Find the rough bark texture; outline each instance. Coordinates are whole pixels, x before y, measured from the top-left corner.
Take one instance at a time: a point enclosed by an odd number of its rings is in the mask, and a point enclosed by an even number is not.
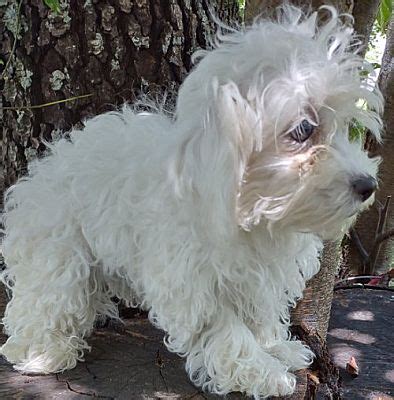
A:
[[[372,156],[378,156],[382,157],[382,161],[379,174],[380,187],[376,195],[378,202],[384,203],[388,195],[394,196],[394,172],[393,168],[394,146],[394,39],[394,19],[392,18],[389,25],[387,33],[387,39],[385,51],[383,56],[382,65],[378,81],[385,100],[385,108],[383,116],[384,128],[384,140],[383,145],[379,145],[371,136],[367,137],[366,145]],[[376,228],[378,223],[378,215],[377,208],[374,206],[367,212],[362,215],[355,227],[363,245],[369,253],[374,242]],[[375,268],[378,270],[387,270],[393,262],[393,238],[382,243]],[[362,259],[352,243],[348,262],[351,269],[355,271],[364,272],[367,274],[374,272],[371,264],[364,269]],[[393,228],[394,214],[394,204],[391,200],[387,221],[386,230]]]
[[[271,16],[275,13],[275,8],[282,4],[283,4],[283,0],[246,0],[245,15],[245,20],[251,22],[255,16],[260,14],[264,16]],[[309,1],[299,0],[292,0],[288,2],[300,6],[307,10],[310,6],[312,9],[316,9],[322,5],[326,5],[329,3],[337,6],[340,11],[344,12],[352,12],[353,8],[353,0],[340,0],[328,2],[325,0],[313,0]]]
[[[319,379],[319,385],[316,385],[313,380],[309,380],[304,393],[297,398],[297,400],[307,400],[312,399],[319,393],[329,394],[333,400],[339,397],[339,388],[338,375],[332,365],[327,352],[325,341],[330,317],[333,294],[334,280],[340,257],[340,242],[326,242],[321,259],[321,267],[319,272],[308,282],[305,290],[303,299],[299,301],[296,308],[292,313],[292,323],[295,328],[294,333],[307,343],[313,350],[316,356],[315,364],[310,367],[315,371],[314,373]],[[305,332],[303,335],[299,335],[300,329]]]
[[[355,31],[360,35],[364,43],[364,50],[362,54],[365,55],[367,48],[368,41],[371,34],[373,25],[376,19],[377,14],[379,8],[380,0],[354,0],[354,5],[352,13],[355,19],[354,24]]]
[[[326,242],[323,251],[320,270],[318,274],[313,277],[308,283],[307,287],[304,292],[304,297],[298,304],[292,315],[292,321],[294,325],[305,325],[309,330],[314,331],[325,341],[330,315],[336,269],[340,258],[340,242]]]
[[[340,11],[345,12],[352,13],[355,20],[354,25],[355,30],[361,37],[365,44],[364,55],[367,48],[368,39],[371,33],[373,24],[376,18],[380,2],[380,0],[340,0],[328,2],[325,0],[314,0],[310,1],[296,0],[292,0],[291,3],[296,4],[300,6],[307,7],[311,4],[313,9],[316,9],[322,5],[331,4],[336,5]],[[281,0],[246,0],[245,20],[250,21],[261,12],[264,15],[272,15],[276,7],[284,2]]]
[[[86,1],[60,0],[61,14],[52,13],[42,0],[23,1],[19,10],[19,1],[9,0],[0,2],[0,59],[6,64],[11,59],[0,79],[1,107],[14,107],[18,110],[0,110],[2,124],[0,140],[2,163],[4,167],[3,185],[7,187],[26,171],[26,162],[44,150],[42,139],[51,140],[89,116],[104,112],[126,101],[133,100],[135,91],[153,91],[164,88],[177,88],[191,66],[191,54],[198,48],[208,46],[207,38],[213,31],[213,25],[210,21],[209,8],[213,8],[222,19],[237,17],[237,0],[171,0],[164,2],[157,0],[90,0]],[[28,107],[87,94],[92,97],[42,108]],[[11,55],[16,32],[18,32],[15,52]]]

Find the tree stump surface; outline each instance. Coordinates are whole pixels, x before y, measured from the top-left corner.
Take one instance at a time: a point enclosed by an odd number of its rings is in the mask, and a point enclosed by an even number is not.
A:
[[[126,400],[187,400],[220,399],[221,397],[203,393],[191,384],[184,370],[184,361],[176,355],[169,353],[162,344],[163,333],[155,328],[143,317],[126,318],[124,325],[97,329],[89,340],[92,350],[86,357],[86,363],[79,363],[75,369],[61,374],[46,376],[32,376],[22,375],[12,369],[10,365],[0,358],[0,399],[84,399],[93,398]],[[394,394],[394,370],[392,362],[393,349],[393,292],[381,290],[365,290],[356,289],[336,291],[328,337],[328,344],[336,364],[341,370],[343,382],[343,399],[351,400],[366,399],[385,400]],[[360,367],[360,375],[356,378],[351,378],[345,371],[345,365],[349,357],[354,355]],[[227,399],[247,399],[239,394],[231,394]],[[6,340],[2,335],[0,342]]]
[[[358,288],[360,289],[343,289],[335,292],[329,328],[327,337],[327,341],[334,364],[339,368],[342,388],[342,398],[346,400],[386,400],[394,398],[394,365],[393,361],[394,349],[394,291]],[[354,357],[359,368],[359,373],[358,377],[352,377],[346,370],[346,365],[351,357]]]

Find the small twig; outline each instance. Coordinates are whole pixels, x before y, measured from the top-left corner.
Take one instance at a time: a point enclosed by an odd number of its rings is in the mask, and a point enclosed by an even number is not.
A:
[[[382,240],[378,242],[378,239],[383,233],[386,224],[391,198],[391,196],[387,196],[384,206],[379,211],[379,218],[373,247],[370,253],[368,262],[364,264],[364,273],[370,273],[374,271],[379,254],[381,246]]]
[[[389,207],[391,200],[391,196],[387,196],[384,206],[380,208],[379,213],[379,218],[376,233],[376,235],[378,235],[382,233],[384,229],[386,223],[388,212]]]
[[[375,201],[378,212],[383,208],[383,204],[377,199]]]
[[[391,229],[377,236],[375,240],[375,246],[379,245],[379,244],[388,239],[394,236],[394,229]]]
[[[2,72],[0,79],[3,79],[6,73],[13,56],[15,52],[17,42],[20,29],[20,13],[21,7],[23,0],[20,0],[18,4],[17,11],[17,17],[15,31],[14,36],[14,40],[12,48],[9,56],[3,71]]]
[[[336,286],[341,284],[344,283],[351,282],[355,280],[369,279],[370,280],[376,278],[380,278],[380,276],[378,275],[362,275],[358,276],[354,276],[339,280],[336,282],[335,283]]]
[[[356,248],[362,260],[363,268],[362,274],[366,275],[367,274],[371,274],[375,269],[382,242],[394,236],[394,229],[384,232],[387,220],[388,214],[391,198],[391,196],[387,196],[384,206],[378,200],[377,203],[378,212],[379,216],[375,236],[374,242],[369,254],[363,245],[359,236],[357,232],[354,228],[350,228],[349,233],[350,237]]]
[[[349,232],[350,234],[350,236],[356,247],[362,259],[363,263],[364,264],[368,262],[369,256],[368,252],[366,250],[363,245],[359,236],[357,232],[354,228],[350,228]]]
[[[8,107],[8,106],[0,108],[0,111],[5,110],[13,110],[15,111],[20,110],[24,110],[37,109],[59,104],[89,97],[93,96],[92,92],[89,94],[81,95],[68,98],[51,102],[41,104],[37,105],[28,106],[14,107]]]
[[[359,283],[354,283],[356,284],[352,284],[345,286],[334,286],[334,291],[344,290],[355,289],[364,289],[381,290],[385,290],[394,292],[394,289],[384,286],[371,285]]]
[[[394,229],[391,229],[387,231],[380,234],[376,236],[373,247],[372,248],[370,252],[369,258],[365,264],[367,266],[369,266],[369,271],[372,272],[376,269],[375,268],[378,256],[382,242],[394,236]]]

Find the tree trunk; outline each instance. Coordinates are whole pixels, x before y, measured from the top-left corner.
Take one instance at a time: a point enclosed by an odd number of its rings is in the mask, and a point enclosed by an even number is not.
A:
[[[272,16],[274,13],[276,8],[282,4],[283,4],[283,0],[246,0],[245,11],[245,22],[251,22],[253,18],[260,14],[264,16]],[[311,5],[312,9],[317,9],[323,5],[327,5],[327,0],[313,0],[306,2],[303,0],[291,0],[290,3],[303,7],[306,11]],[[342,1],[330,2],[338,7],[340,11],[345,12],[352,12],[353,6],[353,0],[340,0]]]
[[[354,0],[354,5],[352,14],[355,20],[354,25],[355,30],[360,36],[364,43],[364,48],[361,54],[364,56],[367,50],[368,46],[368,41],[371,34],[373,25],[376,19],[379,7],[381,0]]]
[[[337,6],[341,12],[351,13],[354,18],[354,29],[361,37],[361,39],[364,43],[364,48],[361,54],[365,55],[367,48],[368,42],[372,29],[375,20],[377,15],[380,3],[380,0],[338,0],[335,2],[328,2],[325,0],[312,0],[308,2],[301,0],[292,0],[291,3],[307,8],[311,3],[313,9],[316,9],[321,6],[331,3]],[[259,14],[266,15],[272,15],[277,7],[284,2],[281,0],[246,0],[245,19],[248,22],[252,21],[255,16]]]
[[[376,195],[377,203],[384,204],[388,196],[394,196],[394,172],[393,168],[394,162],[394,67],[393,63],[394,45],[394,20],[392,17],[387,32],[387,41],[378,82],[385,100],[385,107],[383,118],[385,131],[383,136],[384,144],[379,146],[371,136],[368,136],[366,146],[372,156],[380,156],[382,159],[379,175],[380,187]],[[369,274],[379,271],[387,270],[393,264],[393,239],[389,239],[382,243],[380,251],[372,252],[376,254],[376,261],[372,260],[366,262],[360,254],[353,243],[351,244],[348,262],[350,269],[356,271]],[[356,224],[355,229],[367,253],[371,253],[375,241],[376,229],[378,225],[379,213],[374,205],[368,212],[364,213]],[[393,201],[388,209],[387,220],[385,230],[393,228],[394,214]]]
[[[237,0],[221,0],[214,2],[207,0],[172,0],[168,3],[148,0],[90,1],[62,0],[60,14],[50,11],[43,0],[34,0],[27,2],[11,0],[0,6],[0,20],[6,23],[0,25],[0,58],[6,66],[0,78],[2,133],[0,137],[1,153],[4,169],[3,184],[7,187],[26,171],[27,162],[45,149],[42,140],[51,140],[86,118],[110,110],[126,101],[132,101],[136,92],[141,90],[172,89],[178,86],[191,66],[191,54],[198,48],[208,46],[207,37],[213,30],[213,25],[210,21],[209,8],[212,4],[223,20],[238,16]],[[45,107],[36,107],[43,104],[85,95],[89,97]],[[12,50],[17,35],[15,51]],[[13,107],[12,111],[3,107]]]

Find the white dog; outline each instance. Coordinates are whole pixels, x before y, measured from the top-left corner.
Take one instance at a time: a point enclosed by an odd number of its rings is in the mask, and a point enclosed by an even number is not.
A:
[[[299,9],[284,5],[278,21],[259,20],[243,32],[233,30],[218,37],[215,49],[198,53],[201,60],[182,85],[173,115],[162,111],[138,113],[129,107],[88,120],[82,133],[75,131],[50,146],[51,154],[31,165],[29,176],[21,180],[6,194],[4,254],[8,267],[1,276],[13,293],[3,320],[8,339],[0,352],[23,373],[50,373],[73,368],[89,347],[85,339],[91,332],[97,315],[118,316],[112,295],[149,310],[150,321],[165,331],[167,349],[186,357],[186,369],[194,384],[219,395],[240,390],[256,398],[293,393],[296,381],[292,371],[309,366],[313,354],[304,344],[289,337],[289,308],[302,296],[306,281],[318,271],[322,239],[336,236],[372,198],[376,185],[377,161],[366,157],[359,142],[349,142],[349,125],[359,123],[379,137],[382,97],[371,81],[359,78],[366,65],[357,53],[360,46],[352,35],[351,16],[339,16],[333,7],[324,7],[330,17],[318,28],[316,12],[305,17]]]

